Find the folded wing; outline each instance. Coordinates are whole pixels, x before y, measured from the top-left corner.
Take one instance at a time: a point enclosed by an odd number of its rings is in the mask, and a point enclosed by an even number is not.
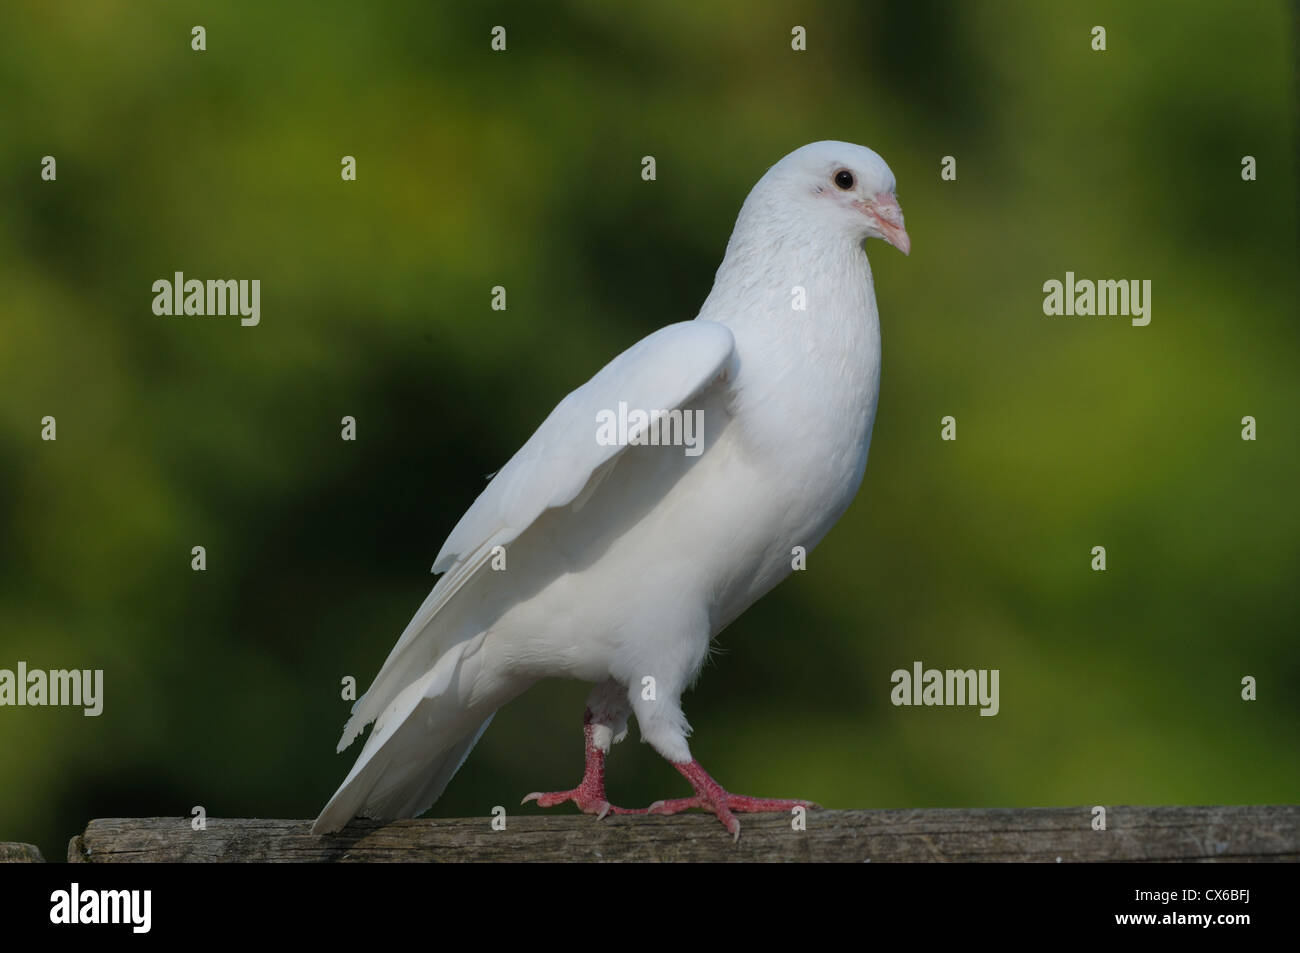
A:
[[[566,396],[477,498],[449,535],[432,569],[443,575],[403,632],[367,693],[356,702],[337,749],[344,750],[371,721],[377,724],[350,776],[331,802],[366,805],[361,791],[343,799],[349,784],[364,777],[375,783],[386,772],[365,764],[399,741],[409,756],[411,738],[400,739],[400,727],[435,688],[444,693],[438,700],[438,710],[448,715],[447,680],[429,677],[444,654],[465,648],[465,635],[438,620],[465,585],[488,565],[495,547],[508,545],[548,510],[569,505],[607,476],[627,445],[602,445],[597,439],[598,413],[617,410],[620,402],[646,411],[676,409],[691,401],[717,379],[732,358],[734,341],[727,327],[707,320],[673,324],[650,335],[615,358],[585,384]],[[446,756],[428,766],[440,780],[436,798],[482,730],[479,718],[472,733],[444,716],[451,738],[437,738],[437,725],[424,727],[436,736],[421,740],[419,748]],[[429,689],[412,690],[418,681],[428,683]]]

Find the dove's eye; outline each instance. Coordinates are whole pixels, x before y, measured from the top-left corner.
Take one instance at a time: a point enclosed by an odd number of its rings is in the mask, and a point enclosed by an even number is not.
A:
[[[854,185],[854,178],[851,172],[843,169],[834,174],[833,180],[837,187],[846,191],[852,189]]]

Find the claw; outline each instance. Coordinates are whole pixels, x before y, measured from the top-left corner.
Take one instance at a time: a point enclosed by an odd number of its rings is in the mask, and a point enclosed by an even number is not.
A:
[[[604,796],[603,790],[597,791],[580,787],[569,791],[555,792],[542,794],[534,793],[524,798],[521,804],[536,800],[542,808],[550,808],[571,801],[583,813],[596,815],[599,821],[612,814],[644,814],[645,810],[626,809],[612,805]]]
[[[669,815],[692,809],[711,810],[737,843],[740,836],[740,823],[733,812],[768,812],[787,811],[796,806],[818,809],[816,803],[803,799],[789,799],[757,798],[731,794],[723,789],[696,761],[673,764],[691,783],[696,795],[690,797],[655,801],[646,810],[647,814]]]

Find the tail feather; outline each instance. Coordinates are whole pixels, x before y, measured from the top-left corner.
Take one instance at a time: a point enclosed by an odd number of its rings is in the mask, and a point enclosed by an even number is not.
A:
[[[489,716],[432,762],[425,765],[423,782],[414,786],[400,783],[389,788],[381,781],[372,792],[366,808],[374,810],[364,816],[377,817],[415,817],[427,810],[439,799],[454,775],[458,772],[490,723],[493,715]]]
[[[461,624],[465,606],[463,602],[457,603],[453,598],[475,584],[475,575],[486,563],[491,554],[487,546],[446,573],[435,585],[400,636],[367,692],[354,703],[337,748],[340,753],[358,737],[367,725],[379,718],[403,690],[427,675],[448,654],[457,653],[456,639],[464,637],[464,628]]]
[[[390,818],[416,816],[429,808],[441,795],[487,727],[495,711],[527,686],[499,682],[483,670],[482,635],[458,645],[442,656],[427,674],[401,691],[378,719],[350,773],[314,822],[311,833],[336,832],[355,816]]]
[[[422,751],[414,758],[389,751],[361,759],[315,821],[311,830],[314,835],[341,830],[353,817],[388,818],[415,817],[431,807],[442,794],[492,720],[490,715],[476,727],[431,758],[428,751]]]

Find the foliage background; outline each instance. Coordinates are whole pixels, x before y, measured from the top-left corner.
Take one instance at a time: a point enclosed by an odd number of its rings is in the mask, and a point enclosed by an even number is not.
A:
[[[0,288],[0,666],[104,668],[107,707],[97,720],[70,709],[0,709],[0,840],[35,840],[52,859],[91,816],[314,816],[352,763],[332,750],[346,713],[340,677],[368,682],[432,582],[427,569],[455,519],[558,399],[651,329],[693,316],[706,295],[742,198],[768,165],[803,142],[834,137],[872,145],[894,168],[915,251],[909,259],[871,242],[885,344],[882,396],[867,478],[856,504],[799,573],[723,634],[724,653],[687,701],[697,755],[723,783],[746,793],[813,797],[831,808],[1293,802],[1300,796],[1297,481],[1297,22],[1289,4],[784,3],[230,3],[18,1],[0,5]],[[578,778],[583,684],[543,684],[503,711],[434,812],[473,816]],[[890,672],[920,659],[928,665],[1001,669],[1001,714],[890,706]],[[173,273],[262,279],[262,325],[152,315],[151,283]],[[1153,323],[1043,316],[1041,283],[1070,270],[1082,277],[1152,279]],[[636,734],[611,757],[611,799],[634,806],[684,790]],[[492,25],[508,26],[508,53],[489,52]],[[338,439],[343,414],[359,419],[358,443]],[[958,442],[938,440],[942,415],[958,417]],[[340,181],[340,156],[357,156],[359,181]],[[940,156],[957,156],[958,181],[940,182]],[[1090,548],[1107,546],[1109,571],[1090,572]],[[488,309],[494,284],[508,287],[509,311]],[[808,52],[789,50],[793,24],[807,27]],[[1245,674],[1259,678],[1259,701],[1239,700]],[[58,442],[38,439],[45,414],[58,417]],[[43,155],[58,158],[57,183],[38,178]],[[209,571],[190,571],[194,544],[207,546]],[[1259,181],[1240,180],[1242,155],[1257,157]],[[642,155],[657,156],[658,181],[640,180]],[[1108,51],[1090,50],[1092,25],[1108,28]],[[1239,439],[1244,414],[1259,419],[1257,442]],[[190,51],[192,25],[207,27],[207,52]]]

